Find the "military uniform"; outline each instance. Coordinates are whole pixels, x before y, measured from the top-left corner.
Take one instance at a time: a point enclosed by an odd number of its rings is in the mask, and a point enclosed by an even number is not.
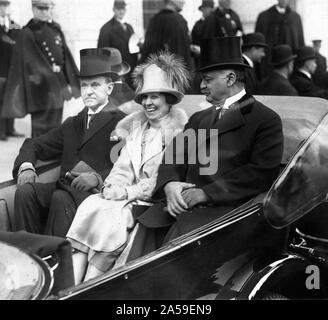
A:
[[[77,77],[78,70],[71,54],[66,44],[64,35],[59,25],[55,22],[45,22],[32,19],[22,30],[13,54],[12,66],[9,73],[7,86],[4,98],[4,108],[2,112],[3,116],[8,118],[23,117],[30,112],[32,119],[32,137],[37,137],[57,127],[61,124],[64,100],[70,100],[72,96],[76,97],[80,97],[79,82]]]

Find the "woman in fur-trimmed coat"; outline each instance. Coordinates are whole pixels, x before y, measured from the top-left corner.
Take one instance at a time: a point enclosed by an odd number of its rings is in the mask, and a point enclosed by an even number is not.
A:
[[[189,74],[181,61],[172,54],[164,53],[151,56],[146,63],[136,68],[135,74],[138,94],[135,100],[143,106],[143,110],[134,113],[121,120],[115,130],[118,137],[125,137],[126,142],[111,172],[104,182],[104,186],[101,194],[91,195],[80,205],[67,236],[76,252],[73,256],[73,261],[76,284],[102,274],[112,268],[116,260],[126,245],[129,233],[135,224],[132,213],[132,207],[136,204],[143,204],[151,199],[156,183],[158,169],[166,148],[177,134],[182,131],[188,120],[186,113],[181,109],[171,106],[181,101],[184,89],[189,83]]]

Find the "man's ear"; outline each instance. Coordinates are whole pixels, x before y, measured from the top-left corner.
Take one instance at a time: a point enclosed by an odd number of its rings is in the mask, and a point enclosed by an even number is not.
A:
[[[230,72],[227,76],[227,83],[228,87],[230,87],[236,83],[237,76],[236,75],[234,72]]]
[[[112,82],[111,82],[107,84],[108,95],[112,95],[111,94],[113,91],[114,87],[114,83]]]

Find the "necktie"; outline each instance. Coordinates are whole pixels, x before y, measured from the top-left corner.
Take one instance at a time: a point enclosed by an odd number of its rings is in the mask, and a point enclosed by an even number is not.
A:
[[[88,119],[87,128],[88,130],[91,126],[94,119],[96,115],[97,114],[88,114]]]

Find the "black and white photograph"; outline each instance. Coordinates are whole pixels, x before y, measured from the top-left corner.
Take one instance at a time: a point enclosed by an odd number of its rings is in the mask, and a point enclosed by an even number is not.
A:
[[[328,300],[328,0],[0,0],[0,300],[106,300],[112,303],[109,314],[120,318],[193,316],[206,319],[216,318],[219,300]]]

